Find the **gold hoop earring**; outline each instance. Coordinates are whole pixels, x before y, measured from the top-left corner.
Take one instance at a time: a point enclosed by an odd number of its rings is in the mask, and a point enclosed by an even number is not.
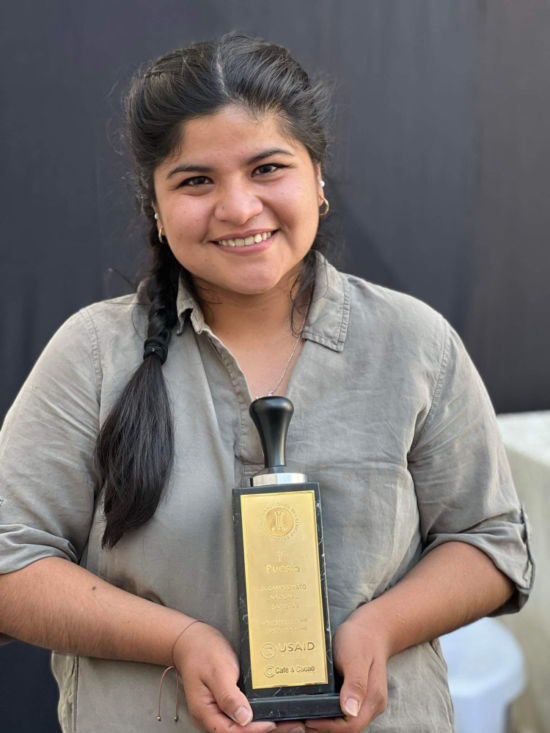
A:
[[[158,238],[161,243],[162,244],[168,243],[167,242],[167,240],[165,236],[163,240],[163,228],[161,224],[160,227],[158,231]]]
[[[326,208],[324,212],[322,214],[320,211],[319,215],[320,217],[324,216],[328,213],[329,209],[329,203],[327,199],[325,198],[323,198],[323,203],[326,204]]]

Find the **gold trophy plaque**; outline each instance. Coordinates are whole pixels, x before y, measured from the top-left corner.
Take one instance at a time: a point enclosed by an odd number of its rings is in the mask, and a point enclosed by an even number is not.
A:
[[[241,687],[249,699],[255,720],[273,719],[282,720],[342,716],[332,660],[332,647],[323,545],[321,504],[319,484],[307,481],[306,475],[289,472],[285,464],[286,435],[293,411],[292,403],[283,397],[263,397],[251,403],[250,413],[260,434],[266,465],[265,469],[248,480],[248,487],[233,489],[233,505],[236,543],[241,635]]]

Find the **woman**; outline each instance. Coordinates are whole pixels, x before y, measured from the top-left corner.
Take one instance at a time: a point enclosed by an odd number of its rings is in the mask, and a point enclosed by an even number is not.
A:
[[[0,488],[0,632],[54,650],[51,664],[60,687],[59,715],[64,733],[164,729],[201,730],[258,733],[305,730],[441,733],[453,730],[452,709],[437,636],[488,614],[518,611],[528,596],[532,579],[525,520],[513,486],[490,400],[457,334],[440,315],[416,299],[339,272],[323,257],[319,220],[328,210],[321,174],[326,151],[321,93],[285,49],[258,39],[232,34],[166,55],[134,80],[125,105],[142,211],[149,221],[154,266],[136,295],[94,304],[71,317],[52,338],[10,411],[2,434]],[[321,483],[335,665],[344,678],[341,699],[345,719],[252,723],[249,703],[237,687],[239,642],[230,490],[263,467],[260,443],[247,411],[252,398],[269,393],[289,396],[296,408],[289,435],[288,463]],[[173,663],[184,681],[185,701],[176,701],[176,685],[167,687],[157,723],[156,693],[160,669]]]

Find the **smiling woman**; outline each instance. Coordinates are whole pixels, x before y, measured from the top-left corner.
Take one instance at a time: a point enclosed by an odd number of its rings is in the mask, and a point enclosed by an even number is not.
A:
[[[305,728],[330,733],[442,733],[453,733],[452,705],[437,636],[483,616],[520,610],[531,590],[533,575],[526,520],[514,489],[490,398],[458,334],[443,317],[419,300],[338,271],[325,256],[324,216],[329,209],[321,177],[328,146],[324,124],[327,96],[282,46],[233,33],[167,54],[134,79],[126,98],[126,114],[140,207],[146,221],[152,257],[151,270],[134,295],[93,304],[71,317],[52,338],[7,416],[0,440],[0,633],[53,649],[52,667],[60,688],[59,716],[64,733],[108,731],[203,730],[218,733],[305,733]],[[262,447],[249,413],[252,395],[288,395],[296,409],[288,440],[288,463],[321,483],[329,607],[335,667],[342,677],[340,701],[345,718],[298,721],[251,721],[251,706],[239,687],[239,623],[231,490],[264,468]],[[184,683],[185,700],[178,699],[177,685],[164,688],[175,722],[156,701],[161,665],[175,667]],[[280,652],[297,639],[285,638],[277,611],[268,626]],[[299,558],[288,558],[290,568],[300,567]]]

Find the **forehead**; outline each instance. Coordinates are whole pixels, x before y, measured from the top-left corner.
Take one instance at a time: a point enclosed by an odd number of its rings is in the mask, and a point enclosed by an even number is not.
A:
[[[159,166],[159,170],[167,169],[175,163],[192,163],[220,168],[225,164],[240,164],[255,154],[265,149],[279,147],[289,151],[297,157],[308,157],[307,151],[303,145],[286,133],[282,127],[281,118],[273,113],[269,113],[256,117],[240,107],[232,106],[224,109],[218,113],[187,121],[182,129],[180,144],[172,156]]]

